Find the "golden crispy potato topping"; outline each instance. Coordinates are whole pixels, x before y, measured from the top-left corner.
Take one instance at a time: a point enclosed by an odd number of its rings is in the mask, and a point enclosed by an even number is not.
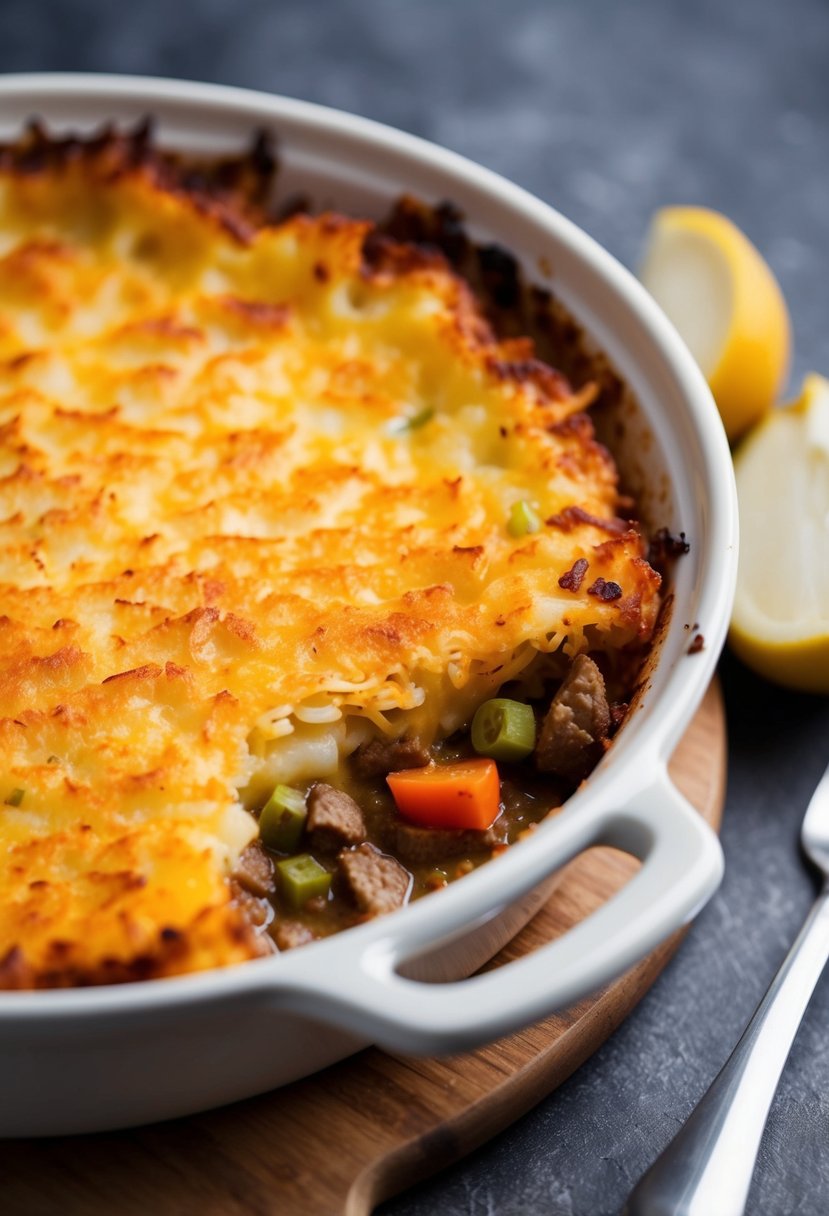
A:
[[[617,517],[617,471],[584,412],[592,396],[535,360],[528,340],[497,341],[468,287],[437,254],[376,237],[371,223],[330,214],[257,225],[167,181],[158,161],[114,137],[41,158],[7,150],[0,163],[0,985],[51,986],[157,976],[234,962],[263,952],[269,940],[248,919],[228,877],[258,828],[253,814],[275,783],[331,777],[346,754],[370,737],[415,732],[429,743],[466,725],[479,702],[558,653],[611,651],[648,640],[657,613],[659,578],[645,560],[641,532]]]

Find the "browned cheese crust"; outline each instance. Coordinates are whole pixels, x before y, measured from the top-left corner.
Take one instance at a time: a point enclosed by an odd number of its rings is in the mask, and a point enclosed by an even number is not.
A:
[[[36,129],[14,147],[0,150],[0,710],[0,986],[58,986],[147,978],[237,962],[267,951],[269,942],[233,896],[232,872],[258,829],[251,813],[278,780],[334,778],[341,758],[376,738],[416,735],[428,743],[466,724],[481,700],[549,655],[621,650],[647,641],[657,616],[659,583],[637,527],[618,520],[617,472],[585,412],[594,394],[538,361],[526,339],[497,340],[467,285],[439,254],[377,236],[372,223],[331,214],[264,223],[272,162],[261,140],[249,157],[200,166],[157,152],[145,131],[53,142]],[[530,504],[540,528],[515,537],[506,525],[517,502]],[[590,568],[579,588],[559,582],[578,560]],[[618,596],[589,592],[612,583]]]

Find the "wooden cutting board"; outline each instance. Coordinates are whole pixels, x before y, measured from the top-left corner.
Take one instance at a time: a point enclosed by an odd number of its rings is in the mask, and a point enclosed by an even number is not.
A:
[[[12,1216],[186,1216],[367,1216],[378,1201],[433,1173],[500,1131],[563,1081],[611,1034],[651,985],[676,948],[682,935],[678,934],[600,994],[525,1031],[479,1051],[446,1059],[408,1059],[369,1049],[305,1081],[219,1111],[121,1133],[0,1144],[0,1212]],[[543,910],[495,960],[496,964],[523,954],[568,929],[607,899],[634,872],[634,861],[609,849],[594,849],[575,860]],[[726,766],[725,722],[720,689],[714,684],[670,763],[676,784],[716,829],[723,807]]]

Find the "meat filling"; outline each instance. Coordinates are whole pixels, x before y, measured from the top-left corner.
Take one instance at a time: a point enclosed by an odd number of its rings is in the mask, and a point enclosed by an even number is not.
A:
[[[240,855],[231,877],[241,888],[255,896],[265,898],[274,891],[274,864],[259,842],[254,842],[246,847]]]
[[[411,882],[411,876],[404,867],[392,857],[382,853],[369,844],[363,843],[358,848],[342,851],[338,858],[338,871],[348,896],[361,912],[370,916],[380,915],[395,910],[406,901]]]
[[[352,754],[340,777],[345,789],[317,781],[308,789],[283,789],[280,796],[290,802],[285,814],[293,836],[268,835],[267,848],[278,857],[275,885],[273,862],[259,843],[244,851],[233,877],[237,902],[249,908],[254,925],[266,924],[278,950],[287,950],[395,909],[467,873],[525,836],[589,773],[603,754],[626,706],[610,706],[602,672],[592,658],[582,654],[569,662],[545,711],[534,699],[517,701],[502,692],[490,704],[492,731],[475,731],[474,722],[428,749],[416,736],[371,740]],[[268,895],[274,911],[266,921],[256,903]],[[486,785],[481,776],[484,767],[496,780]]]
[[[306,944],[314,939],[315,935],[307,926],[298,921],[286,919],[280,919],[274,927],[272,934],[277,946],[280,951],[285,951]]]
[[[271,904],[265,896],[257,896],[243,886],[237,881],[232,879],[230,885],[232,898],[237,907],[241,909],[248,922],[256,929],[261,929],[268,925],[273,918],[273,909]]]
[[[345,846],[357,845],[366,840],[367,832],[361,807],[347,794],[324,783],[318,783],[310,790],[307,800],[308,815],[307,828],[312,847],[322,852],[335,852]]]
[[[426,767],[431,759],[430,750],[416,736],[394,740],[376,739],[369,742],[360,747],[354,756],[354,767],[358,776],[362,778],[382,777],[391,772],[412,768]]]
[[[436,864],[449,857],[457,857],[492,849],[504,840],[494,826],[486,831],[433,829],[414,826],[399,822],[396,827],[395,852],[403,861],[413,865],[427,863]]]
[[[555,695],[542,723],[535,754],[537,767],[542,771],[552,773],[574,782],[582,781],[602,756],[611,721],[604,680],[595,662],[586,655],[579,655],[574,660],[569,671]]]

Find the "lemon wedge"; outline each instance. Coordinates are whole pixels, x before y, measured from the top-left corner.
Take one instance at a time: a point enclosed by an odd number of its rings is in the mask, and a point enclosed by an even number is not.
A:
[[[733,441],[764,414],[775,401],[787,375],[791,345],[789,313],[777,282],[758,250],[730,220],[715,211],[694,207],[668,207],[656,212],[651,224],[640,279],[676,326],[707,379],[720,412],[729,439]]]
[[[735,652],[759,673],[781,683],[805,691],[829,693],[829,380],[813,373],[805,378],[800,398],[790,406],[771,411],[740,448],[734,461],[741,523],[741,551],[730,639]]]

